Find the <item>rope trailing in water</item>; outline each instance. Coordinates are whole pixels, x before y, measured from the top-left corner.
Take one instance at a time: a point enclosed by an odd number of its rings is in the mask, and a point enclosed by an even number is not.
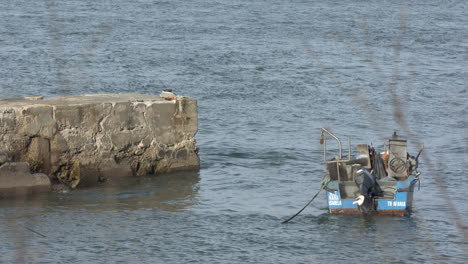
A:
[[[294,215],[288,219],[282,222],[282,224],[288,223],[290,221],[302,212],[305,208],[311,204],[313,200],[317,197],[320,192],[321,192],[322,188],[313,196],[313,197],[301,210]]]
[[[326,184],[331,180],[329,175],[327,173],[323,178],[322,180],[320,189],[306,205],[298,212],[294,215],[288,219],[282,222],[282,224],[288,223],[290,221],[302,212],[305,208],[309,206],[312,202],[318,195],[322,190],[323,189],[327,189]]]

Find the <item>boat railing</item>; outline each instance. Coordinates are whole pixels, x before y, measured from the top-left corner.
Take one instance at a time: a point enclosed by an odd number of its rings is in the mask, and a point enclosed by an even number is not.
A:
[[[324,146],[324,162],[343,162],[342,157],[342,144],[340,139],[332,133],[325,128],[321,128],[321,133],[320,144],[323,144]],[[331,161],[327,161],[327,150],[326,139],[325,134],[327,134],[331,137],[337,141],[339,149],[339,153],[338,160]],[[349,137],[348,139],[348,160],[352,159],[351,158],[351,145]]]
[[[323,152],[324,150],[324,163],[336,163],[337,169],[337,174],[339,181],[341,181],[341,177],[340,173],[339,164],[342,163],[349,162],[350,159],[351,161],[351,145],[349,137],[348,140],[348,159],[343,160],[342,153],[342,144],[340,139],[328,130],[325,128],[321,128],[320,143],[321,145],[322,143],[324,147]],[[339,155],[336,159],[328,161],[327,156],[326,133],[328,135],[337,141],[339,149]]]

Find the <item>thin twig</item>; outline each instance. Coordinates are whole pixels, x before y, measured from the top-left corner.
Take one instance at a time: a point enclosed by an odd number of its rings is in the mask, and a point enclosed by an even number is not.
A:
[[[45,238],[46,238],[46,236],[39,232],[34,230],[33,229],[23,225],[19,225],[26,229],[32,232]]]

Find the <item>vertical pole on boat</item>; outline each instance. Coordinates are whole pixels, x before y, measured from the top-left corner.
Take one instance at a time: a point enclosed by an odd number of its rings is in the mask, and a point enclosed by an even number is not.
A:
[[[321,130],[320,140],[320,144],[323,144],[324,146],[324,159],[322,160],[326,161],[327,160],[326,157],[326,141],[324,133],[323,135],[323,130]]]
[[[328,160],[326,158],[326,152],[327,150],[326,145],[326,141],[324,141],[324,161]]]
[[[336,162],[337,170],[338,181],[341,182],[340,171],[340,163],[338,162]]]
[[[349,137],[348,138],[348,160],[351,160],[351,141]]]

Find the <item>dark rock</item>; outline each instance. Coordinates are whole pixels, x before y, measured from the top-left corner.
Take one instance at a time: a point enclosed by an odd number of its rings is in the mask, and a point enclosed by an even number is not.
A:
[[[0,152],[0,166],[7,162],[8,161],[9,161],[7,154],[4,152]]]
[[[56,184],[52,184],[50,188],[51,191],[61,193],[68,193],[70,190],[70,186],[69,188],[66,184],[60,183],[54,183]]]

